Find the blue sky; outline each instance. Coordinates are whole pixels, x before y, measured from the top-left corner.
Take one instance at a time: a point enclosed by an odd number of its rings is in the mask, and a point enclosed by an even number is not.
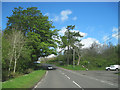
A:
[[[14,3],[12,2],[3,2],[2,5],[2,29],[5,29],[7,21],[7,18],[5,17],[12,15],[12,10],[16,7],[22,6],[25,10],[28,7],[38,7],[38,9],[44,14],[42,15],[47,15],[49,16],[49,20],[51,20],[53,21],[53,25],[57,28],[55,29],[60,29],[62,30],[58,33],[61,35],[63,35],[65,30],[65,27],[68,25],[74,25],[76,26],[75,31],[79,31],[84,37],[82,42],[88,46],[94,41],[95,41],[98,43],[103,43],[106,38],[107,40],[108,36],[113,38],[110,40],[113,44],[117,44],[118,42],[117,37],[114,36],[117,34],[118,28],[118,3],[116,2],[30,2],[23,2],[25,3],[19,2]]]

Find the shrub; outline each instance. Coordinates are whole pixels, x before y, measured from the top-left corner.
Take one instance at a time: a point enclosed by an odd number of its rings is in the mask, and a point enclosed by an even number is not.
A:
[[[17,72],[13,73],[15,72],[10,72],[9,78],[15,78],[21,75],[23,75]]]
[[[9,79],[8,72],[8,71],[3,70],[2,73],[2,81],[5,81]]]
[[[23,72],[26,74],[28,74],[32,72],[34,70],[30,68],[28,69],[27,69]]]

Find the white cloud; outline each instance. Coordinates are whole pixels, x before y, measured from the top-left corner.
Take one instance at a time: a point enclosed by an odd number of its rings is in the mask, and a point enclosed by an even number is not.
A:
[[[118,28],[114,27],[113,26],[112,32],[118,32]]]
[[[58,46],[57,51],[57,52],[62,53],[66,50],[68,50],[68,49],[67,45],[65,48],[59,48]]]
[[[56,52],[60,52],[62,49],[58,47],[56,50],[58,51]]]
[[[84,39],[80,42],[84,45],[82,48],[89,48],[93,42],[95,42],[99,44],[100,44],[99,41],[94,38],[86,38],[88,39]]]
[[[62,27],[62,28],[59,32],[58,31],[59,35],[63,36],[65,33],[67,29],[65,28],[67,27]],[[87,33],[81,32],[78,30],[71,30],[69,31],[75,32],[79,32],[81,36],[82,35],[83,37],[87,36]],[[57,51],[60,52],[62,50],[62,48],[61,50],[58,46]],[[62,52],[63,54],[64,50],[67,50],[67,46]],[[61,41],[61,39],[58,40]],[[82,38],[77,38],[80,39]]]
[[[59,31],[59,35],[63,36],[65,33],[67,29],[65,28],[67,27],[61,27],[63,28]]]
[[[65,28],[67,27],[63,27],[59,32],[59,35],[63,36],[65,33],[67,29]],[[81,31],[77,30],[69,30],[72,32],[79,32],[80,35],[84,36],[83,37],[87,36],[87,33],[80,32]]]
[[[87,33],[80,32],[81,31],[77,30],[71,30],[71,32],[79,32],[80,35],[84,36],[83,37],[87,36]]]
[[[119,28],[113,27],[112,31],[112,35],[107,35],[103,37],[104,42],[113,38],[117,39],[117,41],[119,37],[120,39],[120,31],[117,29]]]
[[[64,10],[62,11],[61,12],[61,20],[63,21],[68,19],[68,15],[72,14],[72,11],[70,10]]]
[[[59,13],[61,14],[59,15],[54,16],[54,18],[50,20],[55,21],[63,21],[68,20],[69,16],[68,15],[72,14],[72,11],[68,9],[69,10],[63,10]],[[73,20],[77,20],[77,17],[76,16],[71,19]],[[47,13],[46,14],[47,16]]]
[[[95,42],[100,45],[102,45],[97,39],[93,38],[89,38],[91,37],[84,39],[82,39],[80,43],[81,43],[85,46],[82,46],[82,48],[88,48]],[[67,50],[67,46],[66,49],[65,47],[63,51],[62,48],[61,50],[58,46],[57,51],[60,52],[62,50],[62,54],[64,51],[64,50]],[[76,45],[77,45],[77,44],[76,43]]]
[[[119,28],[113,27],[112,32],[113,32],[112,37],[113,37],[118,40],[119,37],[120,39],[120,31],[117,29]]]
[[[108,36],[104,36],[103,38],[104,42],[108,40],[110,38]]]
[[[77,17],[76,16],[71,19],[73,20],[77,20]]]
[[[57,56],[53,54],[52,54],[50,55],[49,55],[45,58],[52,58]]]
[[[45,13],[45,16],[49,16],[50,14],[49,13]]]
[[[59,16],[56,16],[52,19],[50,20],[54,21],[59,21]]]
[[[117,40],[118,38],[118,33],[114,33],[113,35],[112,33],[112,37],[116,38]]]

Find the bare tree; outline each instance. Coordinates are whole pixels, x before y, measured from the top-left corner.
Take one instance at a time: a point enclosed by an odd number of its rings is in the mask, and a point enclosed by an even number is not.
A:
[[[14,69],[13,71],[15,74],[17,63],[18,58],[19,59],[21,53],[25,43],[25,39],[23,33],[21,31],[13,30],[12,31],[12,32],[9,37],[8,39],[10,43],[11,48],[10,48],[9,52],[10,62],[9,66],[9,70],[10,72],[12,62],[14,61],[14,66],[13,64],[14,68],[13,66]]]

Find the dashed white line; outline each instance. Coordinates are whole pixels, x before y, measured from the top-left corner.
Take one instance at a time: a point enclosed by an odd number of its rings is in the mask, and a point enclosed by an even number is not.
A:
[[[83,76],[93,80],[92,79],[101,82],[101,83],[105,83],[109,85],[112,85],[112,86],[118,86],[118,85],[114,84],[111,82],[100,80],[99,79],[88,76],[85,76],[81,74],[78,74],[78,73],[69,70],[66,70],[67,71],[76,74],[77,75]],[[64,69],[65,70],[65,69]]]
[[[104,82],[106,81],[101,80],[101,82],[105,83]]]
[[[106,81],[100,80],[100,82],[105,83],[111,85],[116,86],[118,86],[114,84]]]
[[[81,86],[74,81],[72,82],[80,88],[83,88]]]
[[[113,83],[107,83],[111,85],[118,86],[113,84],[111,84]]]
[[[68,76],[66,75],[65,75],[66,77]]]
[[[65,76],[69,79],[71,78],[66,75]]]

